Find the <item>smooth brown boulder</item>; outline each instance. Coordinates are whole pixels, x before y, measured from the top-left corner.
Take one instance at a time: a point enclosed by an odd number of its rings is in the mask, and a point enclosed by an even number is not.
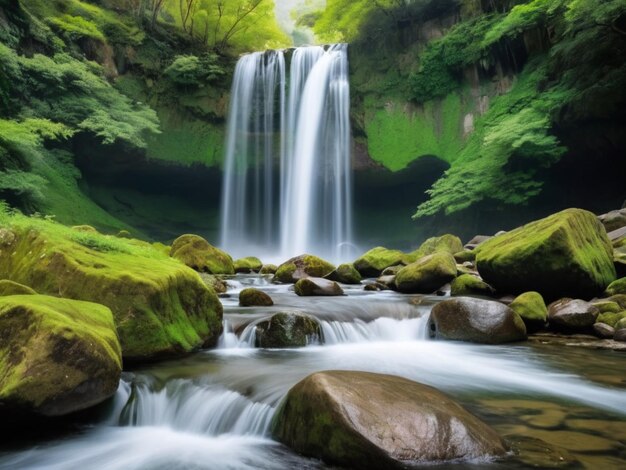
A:
[[[551,327],[556,329],[575,330],[579,330],[592,327],[600,313],[598,308],[592,304],[583,300],[577,299],[571,299],[565,298],[550,304],[548,311],[548,320]]]
[[[273,436],[299,453],[337,465],[363,469],[399,468],[432,462],[482,458],[505,455],[506,450],[501,439],[490,427],[468,412],[448,396],[431,387],[394,376],[352,371],[327,371],[312,374],[293,387],[281,405],[273,421]]]
[[[269,295],[262,291],[254,288],[246,288],[240,292],[239,297],[239,302],[240,306],[244,307],[261,306],[270,306],[274,305],[272,298]]]
[[[310,277],[301,279],[294,285],[295,293],[299,296],[340,296],[344,294],[343,289],[335,282],[327,279]]]

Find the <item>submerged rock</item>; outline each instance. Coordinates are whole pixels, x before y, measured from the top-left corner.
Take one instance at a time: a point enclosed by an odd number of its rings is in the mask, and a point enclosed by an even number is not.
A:
[[[233,264],[235,273],[258,273],[262,269],[263,265],[262,261],[255,257],[247,257],[240,259],[236,260]]]
[[[262,348],[293,348],[302,347],[320,340],[322,334],[320,324],[316,319],[308,315],[298,312],[280,312],[265,320],[258,323],[255,330],[255,346]]]
[[[327,276],[328,279],[345,284],[352,285],[357,285],[361,283],[362,279],[361,275],[356,269],[353,264],[348,263],[339,265],[337,269]]]
[[[599,310],[591,303],[578,299],[570,299],[566,298],[550,304],[548,311],[548,317],[549,323],[552,328],[566,330],[583,330],[592,327],[596,320],[599,314]]]
[[[278,410],[273,422],[273,436],[297,452],[310,457],[319,458],[331,464],[362,469],[404,468],[418,464],[464,459],[473,459],[504,455],[506,451],[501,439],[490,427],[468,412],[446,395],[433,388],[395,376],[349,371],[326,371],[310,375],[292,388]]]
[[[528,332],[535,332],[542,328],[546,325],[548,316],[548,309],[540,293],[531,291],[520,295],[511,302],[509,307],[521,317],[525,324]]]
[[[440,302],[433,307],[429,320],[429,333],[432,338],[463,341],[488,344],[497,344],[525,340],[527,336],[526,328],[522,319],[510,308],[500,302],[462,297]]]
[[[310,277],[315,277],[322,278],[327,276],[333,272],[335,268],[332,264],[316,256],[306,254],[292,258],[278,267],[273,280],[284,283],[294,283],[303,278]]]
[[[470,296],[474,295],[479,296],[490,296],[494,295],[495,291],[491,286],[478,277],[470,274],[463,274],[453,280],[451,284],[451,296]]]
[[[21,295],[33,295],[37,294],[36,291],[29,287],[9,280],[3,279],[5,280],[0,280],[0,296]]]
[[[197,235],[188,234],[181,236],[174,241],[169,252],[171,257],[177,259],[189,267],[197,271],[212,274],[234,274],[233,260],[229,255],[213,246],[205,239]]]
[[[272,298],[266,293],[260,290],[253,288],[246,288],[240,292],[239,297],[239,302],[240,306],[246,307],[257,306],[270,306],[274,305]]]
[[[336,282],[326,279],[313,277],[309,277],[298,280],[294,286],[295,292],[298,296],[340,296],[344,294],[343,290]]]
[[[47,416],[60,416],[88,408],[101,402],[116,393],[122,368],[121,350],[111,312],[107,307],[97,304],[39,295],[14,295],[0,298],[0,413],[22,411]]]
[[[509,435],[505,437],[506,441],[511,447],[518,460],[531,467],[544,469],[551,468],[580,468],[579,462],[571,455],[567,449],[554,445],[540,439],[528,436],[520,435]]]
[[[355,269],[364,277],[377,277],[381,275],[382,271],[389,267],[406,264],[406,254],[398,250],[391,250],[384,247],[377,247],[367,252],[354,262]]]
[[[580,209],[569,209],[534,222],[487,241],[478,248],[476,263],[481,277],[500,292],[519,293],[536,290],[549,300],[569,296],[591,298],[603,292],[616,277],[611,245],[604,229],[594,214]]]
[[[453,280],[457,274],[456,262],[451,254],[443,251],[425,257],[415,262],[408,265],[399,271],[395,280],[397,288],[400,292],[411,293],[431,293]]]

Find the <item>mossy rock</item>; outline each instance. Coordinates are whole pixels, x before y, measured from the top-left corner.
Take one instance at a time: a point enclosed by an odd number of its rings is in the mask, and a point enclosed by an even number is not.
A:
[[[403,265],[407,264],[406,254],[398,250],[391,250],[384,247],[377,247],[368,251],[353,263],[356,270],[364,277],[377,277],[381,275],[382,271],[391,266]]]
[[[0,281],[0,296],[21,295],[34,295],[38,293],[31,288],[27,286],[5,279]]]
[[[116,235],[116,237],[126,239],[131,239],[133,238],[130,232],[126,230],[120,230]]]
[[[255,329],[255,346],[262,348],[295,348],[304,347],[321,339],[322,335],[321,327],[318,321],[314,318],[308,315],[298,312],[281,312],[275,314],[271,317],[258,323]]]
[[[534,332],[544,327],[547,321],[548,314],[548,310],[543,298],[538,292],[531,291],[520,295],[508,306],[521,317],[525,324],[528,332]]]
[[[503,443],[494,430],[467,411],[452,399],[436,389],[400,377],[356,371],[326,371],[315,373],[305,378],[290,390],[278,409],[272,422],[272,436],[298,453],[343,467],[365,469],[412,468],[416,462],[435,462],[471,460],[503,455],[507,452]]]
[[[88,225],[79,225],[71,227],[71,229],[76,231],[86,233],[91,233],[96,234],[98,233],[97,229],[92,226]]]
[[[620,331],[618,330],[626,329],[626,317],[623,317],[616,322],[614,327],[615,331]]]
[[[272,299],[269,295],[262,291],[254,288],[248,288],[241,291],[239,295],[239,302],[240,306],[246,307],[257,306],[271,306],[275,304]]]
[[[235,273],[258,273],[262,269],[263,265],[262,261],[255,257],[247,257],[240,259],[236,260],[233,264]]]
[[[338,268],[326,277],[329,279],[341,283],[351,285],[357,285],[361,283],[362,279],[361,275],[351,263],[341,264]]]
[[[40,293],[99,303],[108,306],[113,313],[125,360],[151,360],[183,354],[201,347],[215,345],[222,331],[222,307],[214,291],[204,285],[196,272],[157,251],[148,244],[139,246],[131,241],[95,234],[81,234],[52,222],[37,221],[26,218],[17,218],[13,230],[13,241],[0,245],[0,276],[30,286]]]
[[[197,271],[212,274],[234,274],[234,267],[232,258],[226,253],[213,246],[203,238],[197,235],[187,234],[176,239],[172,245],[169,253],[171,257],[177,259],[189,267]]]
[[[610,296],[619,294],[626,295],[626,277],[624,277],[615,281],[608,286],[606,290],[606,294]]]
[[[549,300],[568,296],[572,297],[591,298],[603,292],[616,276],[612,256],[612,248],[603,226],[592,213],[578,209],[569,209],[488,240],[477,248],[477,268],[482,278],[500,292],[509,293],[522,293],[528,291],[536,291]]]
[[[271,264],[264,264],[259,272],[259,273],[263,275],[274,275],[278,269],[277,265]]]
[[[450,234],[446,234],[442,236],[429,238],[416,250],[407,255],[407,260],[410,262],[414,262],[426,256],[442,251],[453,255],[463,250],[463,243],[459,237]]]
[[[476,251],[474,250],[462,250],[462,251],[455,253],[454,256],[456,262],[461,264],[467,262],[474,262],[476,258]]]
[[[228,285],[226,281],[214,275],[203,273],[199,273],[200,277],[205,284],[206,285],[214,290],[218,294],[225,294],[228,289]]]
[[[601,313],[597,318],[596,323],[603,323],[615,328],[618,322],[625,318],[626,318],[626,311],[623,311],[615,313]]]
[[[593,301],[592,304],[598,309],[600,313],[616,313],[620,312],[625,309],[615,302],[608,300],[601,300],[597,301]]]
[[[495,292],[493,288],[478,277],[470,274],[463,274],[453,280],[451,284],[451,296],[492,296]]]
[[[395,281],[397,289],[401,292],[410,293],[431,293],[453,280],[457,274],[456,262],[451,254],[444,251],[440,251],[428,256],[408,265],[399,271],[396,277]]]
[[[116,331],[112,313],[109,308],[98,304],[39,295],[14,295],[0,298],[0,415],[3,409],[10,412],[22,411],[47,416],[60,416],[88,408],[101,402],[115,394],[122,370],[121,350]]]
[[[617,303],[622,309],[626,309],[626,294],[617,294],[612,296],[607,299],[606,300]]]
[[[322,278],[327,276],[335,270],[335,266],[328,262],[318,257],[309,254],[305,254],[292,258],[279,266],[274,276],[274,280],[283,283],[294,283],[303,278],[308,277],[318,277]]]
[[[295,293],[299,296],[342,296],[344,293],[343,289],[334,281],[327,279],[311,277],[307,277],[297,281],[294,287]]]

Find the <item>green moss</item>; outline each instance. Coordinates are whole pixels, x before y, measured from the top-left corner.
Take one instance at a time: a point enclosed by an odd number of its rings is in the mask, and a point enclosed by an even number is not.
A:
[[[265,320],[258,323],[256,329],[256,347],[265,348],[293,348],[304,347],[311,343],[320,339],[322,334],[319,322],[314,318],[298,312],[280,312]]]
[[[259,272],[263,266],[263,264],[261,260],[255,257],[247,257],[245,258],[239,259],[234,262],[234,269],[236,273],[242,273]]]
[[[276,271],[274,278],[277,281],[284,283],[294,283],[298,280],[304,277],[326,277],[335,270],[335,266],[328,262],[316,256],[305,254],[291,259],[280,265]]]
[[[327,277],[331,280],[346,284],[351,284],[355,285],[360,283],[362,279],[361,274],[357,270],[353,264],[349,263],[339,265],[336,270]]]
[[[617,280],[613,282],[608,286],[606,290],[606,294],[610,296],[620,294],[626,294],[626,277]]]
[[[194,270],[211,274],[234,274],[233,260],[228,254],[211,245],[203,238],[197,235],[187,234],[179,237],[173,243],[170,252],[170,256],[180,261]]]
[[[395,282],[398,290],[401,292],[412,293],[431,293],[453,280],[457,275],[457,270],[456,263],[453,257],[450,253],[443,251],[438,251],[433,254],[422,258],[417,261],[406,266],[397,273]]]
[[[240,306],[246,307],[255,306],[272,306],[274,303],[270,296],[262,291],[254,288],[248,288],[241,291],[239,295],[239,302]]]
[[[535,331],[546,324],[548,315],[548,310],[542,296],[537,292],[526,292],[517,297],[509,306],[512,310],[520,316],[524,322],[528,331]]]
[[[615,302],[608,300],[601,300],[592,302],[595,307],[602,313],[616,313],[620,312],[625,309]]]
[[[453,280],[451,284],[451,296],[490,296],[494,294],[494,289],[486,283],[476,276],[469,274],[462,274]]]
[[[37,294],[36,291],[29,287],[9,280],[4,279],[0,281],[0,297],[4,296],[19,295],[33,295]]]
[[[459,252],[463,249],[463,243],[456,235],[446,234],[441,236],[429,238],[416,250],[409,254],[407,258],[411,262],[416,261],[425,256],[441,251],[446,252],[453,255]]]
[[[622,311],[615,313],[601,313],[597,318],[596,323],[604,323],[614,328],[618,322],[626,318],[626,311]]]
[[[408,263],[407,262],[407,255],[399,250],[391,250],[384,247],[375,247],[367,252],[354,262],[354,266],[361,275],[367,277],[375,277],[380,275],[384,269],[389,267]]]

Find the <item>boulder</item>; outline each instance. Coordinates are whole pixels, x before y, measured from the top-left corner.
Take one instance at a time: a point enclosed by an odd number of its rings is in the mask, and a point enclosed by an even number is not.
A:
[[[615,330],[618,331],[626,328],[626,318],[620,318],[615,324]]]
[[[625,309],[616,302],[604,299],[590,302],[599,310],[600,314],[607,313],[616,313],[620,312]]]
[[[621,311],[616,313],[608,312],[599,314],[596,320],[597,323],[603,323],[608,325],[614,328],[618,322],[624,318],[626,318],[626,311]]]
[[[407,260],[410,262],[414,262],[426,256],[439,252],[445,252],[451,255],[453,255],[463,250],[463,245],[460,239],[456,236],[448,234],[442,236],[429,238],[416,250],[407,255]]]
[[[354,262],[355,269],[364,277],[376,277],[380,276],[383,270],[389,267],[406,264],[406,254],[398,250],[392,250],[382,247],[377,247],[367,252]]]
[[[602,225],[592,213],[578,209],[569,209],[541,220],[529,224],[485,242],[479,247],[476,260],[478,270],[482,278],[500,292],[521,293],[528,291],[536,291],[549,300],[569,296],[579,296],[583,298],[591,298],[603,292],[609,284],[615,280],[615,268],[613,264],[612,248]]]
[[[278,268],[276,265],[272,264],[264,264],[259,272],[259,273],[263,275],[274,275],[276,272]]]
[[[470,274],[463,274],[451,281],[451,296],[492,296],[495,292],[493,288],[478,277]]]
[[[605,228],[607,232],[611,232],[619,229],[626,226],[626,209],[612,211],[606,214],[600,215],[598,218]]]
[[[612,296],[607,299],[606,300],[617,303],[623,310],[626,310],[626,294],[618,294]]]
[[[376,283],[373,283],[369,282],[371,283],[366,283],[364,286],[364,291],[371,292],[377,292],[385,289],[381,286]]]
[[[583,330],[591,327],[596,321],[600,311],[592,304],[583,300],[565,298],[550,304],[548,311],[548,320],[551,327],[556,329],[573,330]]]
[[[462,251],[455,253],[454,256],[456,262],[462,264],[468,262],[474,263],[476,256],[476,252],[473,250],[462,250]]]
[[[447,461],[472,460],[504,455],[506,450],[502,441],[493,430],[446,395],[431,387],[394,376],[352,371],[327,371],[311,374],[293,387],[281,404],[272,423],[273,437],[302,455],[324,460],[328,464],[362,469],[405,468],[416,465]]]
[[[0,417],[4,413],[26,412],[46,416],[60,416],[88,408],[101,402],[115,394],[122,370],[121,348],[117,336],[112,313],[107,307],[92,303],[39,295],[16,295],[0,297]]]
[[[197,271],[212,274],[234,274],[234,267],[232,258],[224,252],[213,246],[205,239],[197,235],[188,234],[181,236],[174,241],[170,250],[170,256],[180,261],[189,267]]]
[[[292,348],[303,347],[309,344],[319,341],[322,336],[321,326],[316,319],[308,315],[298,312],[281,312],[275,314],[269,318],[261,321],[256,325],[255,332],[255,346],[262,348]]]
[[[337,269],[327,276],[328,279],[345,284],[352,285],[357,285],[361,283],[362,278],[360,274],[356,269],[353,264],[347,263],[345,264],[341,264]]]
[[[517,297],[510,303],[509,307],[522,318],[526,326],[528,332],[535,332],[542,328],[546,325],[548,316],[548,310],[540,293],[531,291],[523,294]]]
[[[326,279],[313,277],[309,277],[298,280],[294,286],[295,292],[298,296],[340,296],[344,294],[342,289],[336,282]]]
[[[258,258],[254,257],[246,257],[234,261],[233,265],[235,273],[259,273],[263,266],[263,263]]]
[[[132,241],[93,233],[77,232],[50,221],[33,221],[25,217],[11,230],[12,236],[0,241],[0,277],[30,286],[39,293],[61,296],[65,298],[95,302],[109,307],[113,313],[125,361],[151,360],[184,354],[201,347],[215,345],[222,331],[222,307],[214,291],[203,283],[197,273],[158,251],[149,244],[138,245]]]
[[[431,293],[454,279],[457,274],[456,262],[451,254],[445,251],[441,251],[425,257],[415,262],[408,265],[399,271],[396,277],[396,284],[397,288],[400,292],[411,293]]]
[[[253,288],[246,288],[240,292],[239,297],[239,305],[243,307],[260,306],[270,306],[274,305],[272,298],[266,293],[260,290]]]
[[[467,250],[475,250],[479,245],[494,237],[490,236],[481,235],[477,235],[474,237],[463,246]]]
[[[335,270],[335,266],[328,262],[316,256],[306,254],[292,258],[279,266],[274,276],[274,280],[283,283],[295,283],[300,279],[307,277],[317,277],[322,278],[327,276]]]
[[[429,320],[429,333],[432,338],[473,342],[487,344],[497,344],[525,340],[527,336],[526,327],[521,317],[508,307],[500,302],[462,297],[443,301],[433,307]]]
[[[626,342],[626,328],[621,328],[623,329],[616,330],[613,339],[616,341],[622,342]]]
[[[595,323],[593,326],[594,333],[600,338],[605,339],[612,339],[615,333],[615,329],[611,326],[605,323]]]
[[[394,275],[385,275],[387,276],[382,276],[378,278],[377,277],[376,283],[379,285],[384,286],[385,290],[395,290],[396,288],[396,276]]]
[[[5,279],[0,281],[0,296],[21,295],[33,295],[38,294],[33,289],[27,286]]]
[[[393,276],[397,275],[398,271],[404,267],[406,265],[398,265],[394,266],[391,266],[383,270],[381,274],[383,276]]]
[[[609,296],[621,294],[626,294],[626,277],[617,280],[612,283],[608,286],[605,293]]]

